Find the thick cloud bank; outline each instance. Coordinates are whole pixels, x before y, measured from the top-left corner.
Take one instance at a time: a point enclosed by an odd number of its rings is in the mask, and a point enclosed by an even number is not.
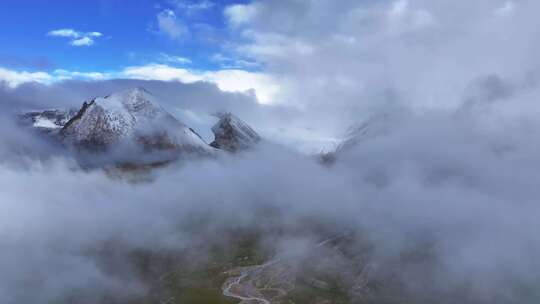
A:
[[[537,218],[540,213],[540,106],[538,53],[539,1],[457,1],[451,0],[329,1],[262,1],[229,7],[225,12],[232,31],[240,36],[239,42],[229,44],[230,51],[262,63],[268,73],[280,83],[280,99],[273,105],[259,105],[250,94],[222,93],[216,86],[201,82],[190,84],[154,81],[115,80],[99,82],[66,82],[48,86],[29,84],[0,91],[0,208],[0,303],[95,303],[107,299],[120,300],[149,291],[128,257],[136,250],[189,256],[191,262],[206,262],[212,251],[209,244],[232,242],[228,232],[237,228],[260,233],[266,250],[276,254],[309,255],[309,246],[333,233],[352,230],[358,237],[350,241],[352,247],[371,249],[368,261],[376,278],[395,286],[414,303],[536,303],[540,297],[540,225]],[[36,134],[21,129],[12,119],[12,112],[27,108],[79,106],[84,100],[141,84],[158,96],[163,106],[208,139],[212,113],[226,109],[243,119],[270,141],[242,154],[177,163],[152,172],[149,182],[131,183],[107,171],[83,171],[69,154]],[[336,138],[351,125],[371,120],[378,129],[336,153],[333,164],[322,164],[315,158],[294,152],[302,142]],[[353,270],[336,263],[330,266],[337,275]],[[271,141],[291,144],[287,148]]]
[[[300,106],[310,113],[310,126],[317,135],[335,136],[372,110],[389,102],[405,103],[418,111],[427,108],[456,108],[462,105],[471,86],[477,85],[480,78],[497,77],[505,81],[485,83],[485,89],[492,92],[484,98],[510,99],[515,92],[538,85],[538,52],[540,42],[537,30],[540,21],[536,16],[540,4],[533,0],[477,0],[473,1],[429,0],[331,1],[289,1],[272,0],[232,6],[226,12],[234,31],[243,38],[234,49],[239,54],[262,62],[279,82],[282,94],[276,101]]]
[[[365,235],[374,248],[370,262],[381,275],[394,273],[413,298],[482,303],[523,303],[534,299],[538,281],[540,245],[537,222],[540,173],[536,166],[540,162],[538,124],[535,113],[502,111],[518,104],[478,103],[453,111],[429,111],[418,114],[398,108],[399,115],[384,115],[390,126],[386,131],[339,152],[335,163],[330,167],[281,146],[264,144],[254,150],[239,155],[178,163],[154,172],[152,182],[134,184],[98,171],[86,172],[48,143],[21,129],[5,118],[0,136],[4,144],[0,151],[0,202],[4,211],[0,217],[1,251],[0,299],[2,303],[57,303],[76,298],[85,303],[95,303],[107,295],[119,298],[145,293],[147,286],[134,275],[133,266],[126,259],[132,250],[177,251],[200,248],[196,256],[203,262],[210,249],[200,245],[226,239],[225,231],[237,228],[259,231],[276,254],[302,254],[302,242],[312,242],[325,236],[301,227],[307,222],[321,223],[337,231],[350,230]],[[428,253],[418,264],[399,264],[402,255],[412,250]],[[102,258],[108,244],[113,244],[117,257]],[[276,226],[281,228],[281,234],[272,233]],[[353,246],[365,246],[358,239]]]

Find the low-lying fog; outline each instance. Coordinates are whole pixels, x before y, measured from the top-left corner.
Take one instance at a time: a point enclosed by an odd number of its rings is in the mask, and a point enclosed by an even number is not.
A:
[[[449,303],[530,303],[538,293],[540,246],[538,217],[540,190],[540,126],[536,115],[525,99],[515,99],[513,103],[468,103],[457,110],[427,110],[420,113],[392,105],[384,107],[386,131],[338,153],[334,164],[321,164],[318,159],[268,141],[249,151],[207,159],[182,161],[152,172],[152,181],[136,183],[112,177],[101,170],[83,171],[70,155],[39,136],[16,125],[10,112],[2,116],[0,132],[0,289],[0,303],[56,303],[75,293],[78,303],[95,303],[106,293],[120,298],[145,292],[146,285],[134,275],[126,257],[131,250],[181,251],[197,248],[196,260],[203,263],[209,252],[204,243],[227,242],[225,231],[238,228],[261,232],[262,242],[277,254],[309,254],[304,243],[315,243],[328,236],[301,227],[305,222],[318,223],[334,232],[351,231],[364,235],[373,247],[372,262],[377,272],[394,272],[410,293],[421,298],[433,296]],[[396,262],[401,255],[416,249],[429,251],[427,261],[402,267]],[[111,243],[120,248],[111,265],[104,265],[99,252]],[[335,272],[345,271],[336,264]],[[359,239],[355,246],[365,246]]]

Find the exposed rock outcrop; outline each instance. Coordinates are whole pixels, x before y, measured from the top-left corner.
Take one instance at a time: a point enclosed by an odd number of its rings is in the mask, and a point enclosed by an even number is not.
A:
[[[219,113],[214,115],[220,119],[212,128],[215,137],[214,141],[210,144],[212,147],[230,152],[236,152],[240,150],[244,150],[252,147],[260,142],[261,138],[251,127],[237,117],[230,113]]]

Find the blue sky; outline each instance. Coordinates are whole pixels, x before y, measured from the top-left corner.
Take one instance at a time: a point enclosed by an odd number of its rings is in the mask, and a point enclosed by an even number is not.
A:
[[[82,72],[117,70],[123,67],[163,61],[169,56],[185,57],[190,59],[189,67],[193,69],[212,70],[219,68],[219,63],[210,59],[216,54],[222,52],[222,47],[231,34],[226,28],[223,10],[226,6],[247,1],[213,1],[139,0],[135,1],[121,0],[78,1],[66,0],[47,1],[43,0],[4,0],[0,12],[0,66],[15,69],[51,71],[57,69],[74,70]],[[70,38],[47,35],[51,30],[70,29],[82,33],[98,32],[103,35],[93,39],[93,45],[72,46]],[[158,19],[160,15],[166,17],[172,17],[177,25],[186,30],[175,37],[160,30]],[[186,63],[167,60],[169,65],[186,65]]]

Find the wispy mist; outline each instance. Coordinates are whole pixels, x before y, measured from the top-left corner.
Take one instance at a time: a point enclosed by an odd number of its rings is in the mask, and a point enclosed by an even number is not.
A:
[[[502,303],[530,301],[531,294],[522,292],[538,283],[536,261],[540,248],[536,215],[540,211],[537,203],[539,174],[534,166],[538,161],[537,123],[523,114],[519,120],[500,118],[487,104],[481,114],[470,109],[457,111],[430,111],[401,118],[388,131],[338,153],[336,162],[329,166],[281,146],[267,143],[241,154],[179,163],[155,171],[151,182],[139,184],[113,178],[100,170],[86,171],[77,168],[76,162],[49,149],[50,145],[17,128],[7,125],[2,130],[2,142],[11,143],[1,148],[0,199],[4,211],[1,216],[2,252],[1,298],[4,303],[61,301],[76,291],[91,303],[109,293],[119,297],[145,292],[144,283],[138,280],[128,262],[105,266],[99,253],[111,242],[125,254],[137,249],[182,251],[200,247],[201,243],[219,242],[228,237],[227,231],[240,228],[261,232],[267,250],[276,254],[309,254],[309,245],[326,236],[302,227],[309,222],[329,228],[335,232],[351,230],[366,237],[354,242],[352,246],[373,246],[370,262],[379,276],[395,274],[408,292],[420,298],[450,297],[461,301]],[[403,255],[411,250],[426,251],[425,262],[409,264],[402,261]],[[202,260],[208,252],[202,249],[197,256]],[[333,265],[336,274],[343,273],[338,264]]]

